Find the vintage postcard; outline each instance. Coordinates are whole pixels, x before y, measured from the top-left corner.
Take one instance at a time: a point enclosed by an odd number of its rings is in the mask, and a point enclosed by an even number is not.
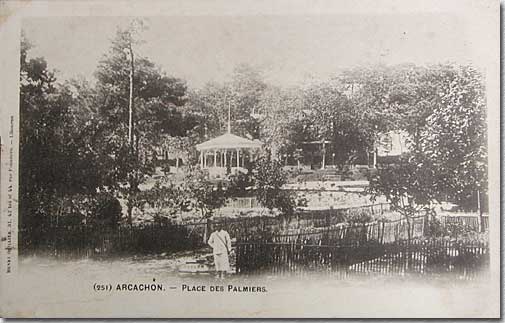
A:
[[[500,317],[500,182],[499,1],[484,0],[404,1],[391,0],[165,1],[102,1],[0,1],[0,111],[1,115],[0,232],[0,315],[9,318],[494,318]]]

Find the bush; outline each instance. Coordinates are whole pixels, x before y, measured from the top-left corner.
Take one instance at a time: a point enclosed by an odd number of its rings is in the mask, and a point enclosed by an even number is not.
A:
[[[357,212],[353,212],[348,216],[346,218],[346,222],[350,223],[351,224],[363,224],[368,223],[373,221],[373,219],[372,215],[367,212],[363,211],[359,211]]]
[[[446,230],[440,220],[435,217],[433,217],[428,221],[428,225],[427,225],[425,234],[429,237],[442,237],[446,234]]]
[[[227,188],[227,193],[228,197],[234,198],[239,197],[246,197],[253,196],[254,191],[253,190],[254,186],[254,182],[252,176],[252,172],[251,170],[246,173],[239,172],[229,177],[230,182]]]
[[[92,212],[92,218],[91,222],[96,225],[112,227],[116,227],[119,223],[121,219],[122,215],[122,208],[119,200],[109,193],[101,193],[96,197],[95,206]]]
[[[444,226],[438,218],[433,217],[428,223],[425,233],[427,237],[438,238],[444,238],[455,239],[459,241],[482,241],[486,240],[478,231],[469,225],[465,225],[461,223],[449,223]]]
[[[447,224],[444,229],[444,236],[446,236],[452,238],[456,238],[469,235],[470,234],[478,232],[470,226],[459,223],[454,223],[452,224]]]

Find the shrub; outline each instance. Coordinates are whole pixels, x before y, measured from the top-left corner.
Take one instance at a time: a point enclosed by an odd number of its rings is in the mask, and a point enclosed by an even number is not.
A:
[[[94,209],[92,211],[92,216],[91,223],[102,226],[115,227],[119,224],[122,214],[122,208],[119,200],[109,193],[100,193],[96,198]]]

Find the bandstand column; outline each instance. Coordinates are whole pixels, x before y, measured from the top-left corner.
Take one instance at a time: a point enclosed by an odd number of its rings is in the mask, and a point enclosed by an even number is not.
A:
[[[217,153],[215,149],[214,151],[214,162],[213,167],[217,167]]]
[[[237,157],[237,161],[236,165],[237,163],[237,168],[240,167],[240,156],[239,149],[236,150]]]
[[[201,167],[203,170],[204,166],[203,153],[203,152],[204,151],[200,151],[200,161]]]

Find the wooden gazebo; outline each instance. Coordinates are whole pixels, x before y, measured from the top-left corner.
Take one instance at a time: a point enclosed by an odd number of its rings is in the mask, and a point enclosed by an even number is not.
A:
[[[210,173],[225,174],[227,168],[238,170],[239,169],[245,169],[246,163],[253,160],[255,155],[264,144],[258,140],[251,140],[235,135],[228,131],[228,133],[222,135],[197,145],[196,148],[200,154],[200,165],[202,169],[209,169]]]

